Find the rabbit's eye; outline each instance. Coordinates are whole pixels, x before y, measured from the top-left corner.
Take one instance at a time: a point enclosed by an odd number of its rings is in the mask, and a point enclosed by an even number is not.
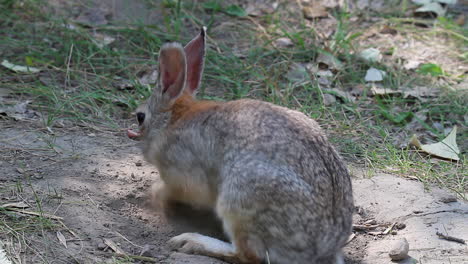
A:
[[[145,119],[145,114],[141,112],[139,112],[135,115],[137,116],[137,120],[140,126],[141,125],[142,125]]]

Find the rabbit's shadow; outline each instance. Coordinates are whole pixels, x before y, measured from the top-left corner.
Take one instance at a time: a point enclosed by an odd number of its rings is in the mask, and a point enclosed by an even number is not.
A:
[[[224,241],[229,241],[223,230],[222,223],[213,211],[200,209],[182,203],[172,202],[165,206],[162,210],[168,222],[176,231],[181,233],[190,232],[196,232],[205,235],[217,238]]]

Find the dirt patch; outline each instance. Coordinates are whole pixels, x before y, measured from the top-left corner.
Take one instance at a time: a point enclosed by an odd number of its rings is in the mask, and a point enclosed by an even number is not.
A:
[[[209,258],[169,252],[164,243],[171,237],[182,232],[195,231],[223,238],[217,220],[208,212],[199,212],[180,206],[166,217],[162,210],[151,205],[148,193],[153,183],[160,181],[156,170],[142,159],[139,148],[122,133],[106,133],[79,129],[55,130],[53,135],[46,131],[35,129],[34,125],[9,121],[1,121],[2,133],[0,140],[1,151],[0,184],[1,188],[0,197],[1,204],[23,201],[30,205],[30,210],[37,210],[38,199],[44,212],[63,217],[63,222],[72,232],[60,225],[38,232],[1,232],[0,237],[5,249],[13,259],[29,263],[45,262],[68,263],[75,261],[82,263],[99,263],[110,261],[113,255],[110,249],[105,249],[104,239],[110,239],[129,254],[151,256],[163,263],[222,263]],[[347,263],[390,263],[387,252],[392,240],[404,237],[410,242],[410,256],[415,260],[425,260],[421,263],[467,263],[467,246],[438,239],[434,232],[439,231],[467,239],[468,229],[463,223],[468,213],[468,206],[461,202],[443,203],[443,198],[450,194],[440,190],[426,191],[420,183],[388,175],[377,175],[369,179],[361,177],[359,171],[353,170],[355,175],[354,184],[355,199],[358,210],[355,219],[356,224],[371,219],[386,227],[394,222],[405,223],[407,227],[392,235],[372,235],[367,232],[356,232],[355,237],[345,248]],[[17,213],[10,213],[8,217],[17,217],[20,222],[33,217]],[[56,231],[61,232],[67,240],[67,249],[57,239]]]

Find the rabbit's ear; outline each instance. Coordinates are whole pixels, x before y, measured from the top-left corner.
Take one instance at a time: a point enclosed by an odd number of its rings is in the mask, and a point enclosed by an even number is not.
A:
[[[163,45],[160,51],[159,56],[160,83],[162,91],[162,104],[166,107],[170,107],[175,100],[181,95],[185,86],[186,78],[186,59],[184,50],[180,44],[176,43],[170,43]]]
[[[194,93],[200,85],[202,77],[204,65],[205,49],[205,42],[206,28],[202,27],[201,31],[198,36],[189,42],[184,48],[187,60],[187,88],[190,93]]]

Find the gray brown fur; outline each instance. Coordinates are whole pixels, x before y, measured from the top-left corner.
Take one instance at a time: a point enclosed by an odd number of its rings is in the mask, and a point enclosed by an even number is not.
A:
[[[341,251],[351,231],[353,206],[351,180],[345,165],[317,123],[298,111],[255,100],[242,100],[212,104],[171,122],[173,112],[160,109],[160,88],[156,88],[147,106],[143,107],[146,114],[143,152],[146,159],[157,167],[165,184],[163,192],[165,200],[175,200],[199,207],[213,209],[222,221],[225,231],[233,244],[225,245],[220,241],[194,234],[184,234],[173,239],[169,243],[174,249],[188,253],[208,255],[234,262],[259,263],[268,259],[269,263],[302,263],[313,264],[342,263]]]

